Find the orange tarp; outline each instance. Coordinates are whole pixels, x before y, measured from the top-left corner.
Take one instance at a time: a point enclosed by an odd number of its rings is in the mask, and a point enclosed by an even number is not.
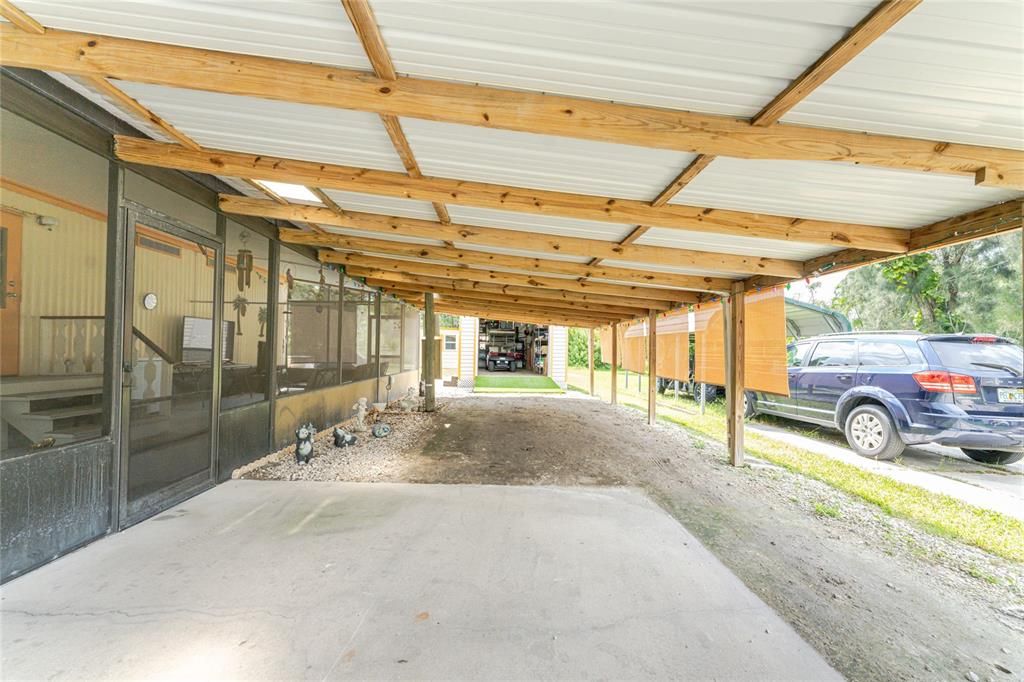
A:
[[[624,332],[621,340],[621,365],[624,369],[641,373],[645,372],[646,352],[646,322],[638,322],[628,326]]]
[[[745,322],[745,388],[789,396],[787,368],[784,291],[781,287],[745,295]],[[707,304],[695,313],[695,381],[723,386],[725,381],[724,312],[720,304]]]
[[[656,373],[658,377],[682,381],[689,381],[689,334],[688,313],[684,310],[680,310],[658,317],[656,325],[657,340],[656,359]]]

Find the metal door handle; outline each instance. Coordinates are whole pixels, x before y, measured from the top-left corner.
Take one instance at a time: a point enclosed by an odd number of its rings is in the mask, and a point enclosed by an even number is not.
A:
[[[837,375],[836,376],[837,380],[842,381],[849,381],[853,378],[851,374],[839,374]]]

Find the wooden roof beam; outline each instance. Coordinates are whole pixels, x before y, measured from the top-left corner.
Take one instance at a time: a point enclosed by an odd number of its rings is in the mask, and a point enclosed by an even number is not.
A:
[[[503,210],[621,223],[631,223],[715,233],[896,252],[906,250],[906,230],[682,205],[649,206],[648,202],[431,177],[412,178],[400,173],[219,150],[193,150],[177,145],[115,135],[115,154],[123,161],[187,171],[243,177],[256,177],[320,187],[426,201],[447,200],[451,203]]]
[[[439,312],[490,319],[505,320],[526,323],[545,325],[557,325],[589,328],[605,326],[610,323],[604,320],[583,318],[574,316],[569,317],[524,309],[511,310],[507,309],[472,306],[454,302],[445,302],[439,299],[435,304],[435,309]]]
[[[318,258],[323,262],[345,265],[346,271],[361,269],[369,270],[375,277],[387,274],[417,274],[456,280],[464,280],[485,283],[528,287],[554,291],[619,296],[646,301],[689,303],[701,301],[701,294],[684,289],[700,288],[704,291],[720,292],[727,290],[733,280],[710,278],[698,276],[680,276],[679,286],[666,288],[589,280],[584,282],[571,278],[537,275],[532,273],[510,272],[467,266],[463,264],[440,264],[321,249]]]
[[[509,293],[497,296],[491,293],[468,289],[453,289],[441,286],[433,286],[402,282],[393,282],[386,279],[365,278],[367,285],[386,290],[397,290],[422,293],[432,293],[455,299],[480,301],[484,305],[490,304],[507,305],[511,304],[565,311],[579,311],[585,314],[619,316],[635,316],[641,314],[640,308],[590,304],[572,301],[566,301],[538,296],[524,296]]]
[[[478,226],[442,223],[411,218],[351,212],[342,218],[323,208],[302,205],[278,206],[266,201],[227,195],[221,195],[220,206],[223,211],[230,213],[350,228],[384,235],[437,240],[451,243],[458,242],[471,245],[521,249],[551,256],[573,255],[586,257],[611,258],[667,266],[687,266],[730,271],[746,271],[755,260],[757,267],[776,267],[766,260],[713,252],[696,251],[672,247],[637,245],[621,246],[609,241]],[[299,243],[321,246],[342,245],[347,237],[323,235],[309,238],[297,237]]]
[[[414,288],[422,286],[434,288],[439,291],[463,291],[476,292],[490,296],[511,296],[537,298],[555,301],[579,303],[597,306],[603,305],[644,310],[653,309],[665,311],[677,306],[678,302],[649,299],[641,299],[622,296],[582,293],[533,287],[480,282],[463,279],[451,279],[406,273],[400,273],[356,266],[346,266],[346,272],[351,276],[363,277],[368,281],[398,284]],[[693,294],[691,302],[697,302],[698,296]]]
[[[37,36],[6,25],[0,27],[3,46],[0,65],[103,77],[132,81],[455,123],[740,158],[835,161],[930,172],[976,175],[985,168],[984,183],[1024,189],[1024,151],[983,146],[784,124],[760,127],[732,117],[503,89],[472,84],[402,77],[390,82],[356,70],[104,36],[53,30]]]

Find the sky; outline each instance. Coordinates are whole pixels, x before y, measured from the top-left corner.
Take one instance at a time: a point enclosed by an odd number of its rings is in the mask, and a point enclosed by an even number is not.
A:
[[[821,286],[818,290],[817,294],[819,301],[823,301],[827,305],[831,302],[837,286],[850,271],[836,272],[838,273],[827,274],[814,278],[810,279],[811,283],[820,282]],[[811,302],[807,283],[803,280],[792,282],[792,284],[785,294],[789,297],[805,302]]]

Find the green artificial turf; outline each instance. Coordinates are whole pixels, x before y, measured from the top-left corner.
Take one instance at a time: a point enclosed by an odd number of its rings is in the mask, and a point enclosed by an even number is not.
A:
[[[474,393],[564,393],[550,377],[545,376],[524,374],[511,374],[501,376],[493,375],[478,376],[475,381]]]

